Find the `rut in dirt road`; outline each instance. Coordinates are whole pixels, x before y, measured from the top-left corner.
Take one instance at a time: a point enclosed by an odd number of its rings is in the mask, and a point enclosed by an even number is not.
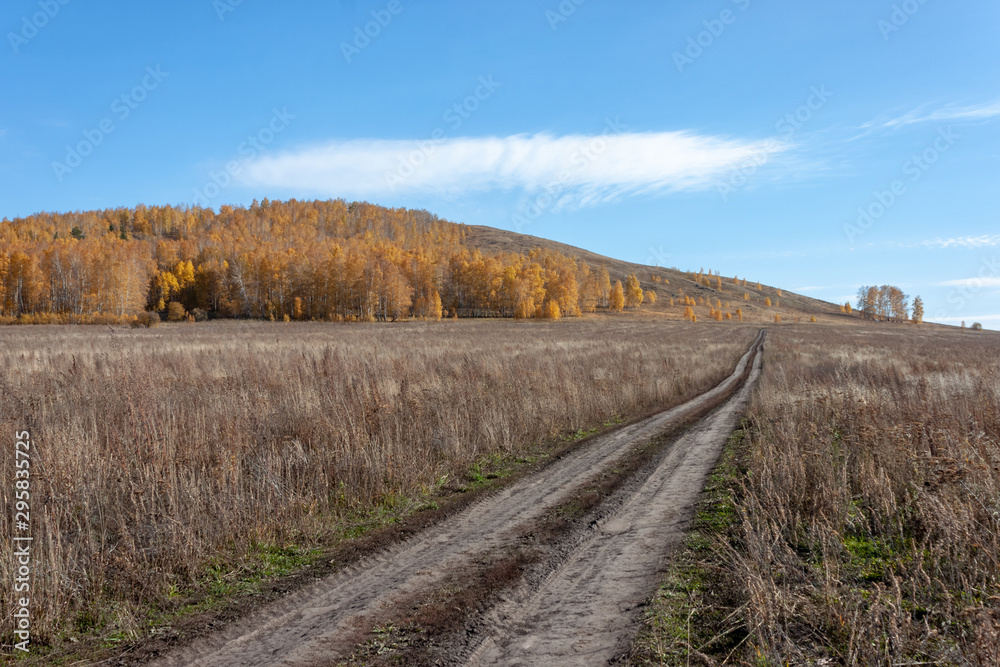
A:
[[[654,593],[665,569],[667,554],[683,540],[698,497],[725,444],[740,420],[760,371],[763,355],[757,354],[749,378],[739,392],[677,440],[657,468],[619,510],[596,525],[593,536],[583,542],[535,591],[513,596],[490,613],[480,631],[488,634],[467,663],[479,667],[494,665],[605,665],[626,653],[638,629],[641,604]]]
[[[156,665],[244,666],[327,664],[331,658],[354,644],[368,617],[398,599],[432,589],[450,573],[466,567],[482,554],[496,550],[513,541],[516,528],[545,514],[601,469],[612,464],[631,446],[643,443],[716,403],[739,386],[763,335],[763,331],[726,380],[691,401],[594,439],[535,474],[517,482],[388,551],[349,568],[260,611],[219,634],[207,637],[158,661]]]

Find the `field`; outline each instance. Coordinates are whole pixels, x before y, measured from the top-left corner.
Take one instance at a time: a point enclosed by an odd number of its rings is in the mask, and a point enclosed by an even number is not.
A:
[[[931,333],[911,328],[776,328],[770,332],[763,377],[744,423],[711,480],[686,549],[680,553],[652,607],[632,657],[635,664],[847,665],[1000,664],[1000,359],[997,335],[959,331]]]
[[[23,327],[0,329],[0,424],[4,433],[30,429],[32,441],[33,648],[54,659],[88,642],[105,647],[124,646],[147,637],[168,613],[242,592],[245,580],[287,572],[323,548],[433,503],[437,492],[474,481],[478,465],[589,432],[596,427],[674,405],[703,392],[727,375],[756,332],[739,326],[694,326],[615,317],[555,323],[476,321],[379,325],[279,324],[237,322],[163,326],[147,330],[98,327]],[[0,548],[12,550],[12,500],[4,493]],[[0,470],[14,470],[13,441],[0,450]],[[0,559],[0,579],[13,580],[13,560]],[[4,615],[0,636],[12,637],[11,615]],[[14,606],[4,586],[2,607]]]
[[[596,651],[646,664],[998,664],[1000,640],[1000,360],[996,334],[907,325],[772,325],[751,373],[753,326],[677,323],[646,316],[535,322],[480,320],[362,324],[229,322],[165,325],[152,329],[39,326],[0,329],[0,424],[5,432],[31,431],[32,632],[34,665],[108,659],[135,665],[195,641],[166,664],[188,664],[194,655],[213,655],[198,664],[268,664],[268,652],[251,642],[224,643],[260,628],[264,617],[285,619],[259,640],[287,646],[294,664],[334,654],[345,664],[507,664],[539,655],[540,644],[557,663],[586,641]],[[323,627],[354,628],[318,636],[301,606],[332,610]],[[5,493],[1,548],[14,550],[14,506]],[[13,442],[0,451],[0,467],[14,470]],[[200,634],[190,627],[229,626],[228,635]],[[3,559],[0,576],[13,580],[15,560]],[[0,631],[6,644],[14,630],[9,612]],[[353,612],[336,611],[340,599],[353,599]],[[16,602],[3,587],[2,606],[11,611]],[[372,550],[385,556],[365,566]]]

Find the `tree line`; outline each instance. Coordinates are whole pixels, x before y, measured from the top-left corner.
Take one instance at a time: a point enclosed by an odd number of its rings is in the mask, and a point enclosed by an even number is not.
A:
[[[647,299],[636,277],[612,283],[608,271],[551,250],[536,249],[526,253],[484,253],[465,244],[466,228],[422,211],[389,208],[341,200],[272,202],[266,199],[246,207],[221,206],[219,212],[195,206],[143,206],[59,214],[45,213],[0,222],[0,317],[46,322],[44,315],[72,316],[76,322],[131,318],[144,311],[156,311],[172,317],[207,317],[324,320],[394,320],[406,317],[470,317],[559,318],[598,310],[637,307]]]

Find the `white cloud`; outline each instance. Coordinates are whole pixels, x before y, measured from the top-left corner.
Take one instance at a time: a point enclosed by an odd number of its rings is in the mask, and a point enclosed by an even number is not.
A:
[[[258,159],[245,167],[238,178],[243,185],[281,188],[331,196],[366,196],[416,192],[449,195],[493,189],[522,189],[535,192],[547,187],[562,204],[572,199],[578,205],[598,203],[620,195],[710,188],[735,168],[742,167],[759,155],[771,156],[789,150],[792,145],[773,140],[747,141],[682,132],[555,136],[548,134],[474,138],[442,138],[437,141],[364,139],[336,141]]]
[[[937,284],[941,286],[970,287],[975,288],[1000,287],[1000,277],[976,277],[946,281]]]
[[[864,124],[862,128],[896,128],[919,123],[967,120],[980,120],[1000,116],[1000,101],[972,106],[962,107],[951,105],[929,112],[925,111],[924,108],[916,109],[898,117],[885,121],[874,121]]]
[[[944,239],[940,238],[922,241],[920,245],[927,247],[950,248],[954,247],[969,248],[990,247],[1000,245],[1000,235],[982,235],[978,236],[972,236],[956,237]]]

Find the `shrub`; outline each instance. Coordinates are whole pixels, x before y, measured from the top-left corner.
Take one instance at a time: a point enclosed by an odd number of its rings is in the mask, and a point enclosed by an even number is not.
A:
[[[157,326],[160,322],[160,316],[154,311],[146,311],[139,314],[131,324],[132,328],[152,328]]]
[[[181,303],[174,301],[170,301],[167,306],[167,320],[173,322],[183,321],[186,315],[186,311]]]
[[[190,312],[196,322],[203,322],[208,320],[208,312],[200,308],[195,308]]]

